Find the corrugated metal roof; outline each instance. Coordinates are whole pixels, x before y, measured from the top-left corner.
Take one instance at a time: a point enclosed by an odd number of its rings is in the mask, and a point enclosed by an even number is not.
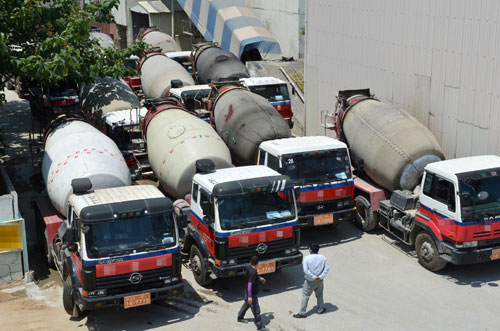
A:
[[[256,17],[253,10],[244,5],[241,0],[178,0],[178,2],[207,41],[219,43],[222,49],[227,50],[240,57],[244,51],[258,49],[263,58],[272,58],[281,57],[281,49],[278,43],[270,33]]]

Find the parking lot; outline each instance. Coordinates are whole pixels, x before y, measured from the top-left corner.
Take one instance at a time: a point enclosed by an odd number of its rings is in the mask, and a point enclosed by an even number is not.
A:
[[[325,297],[326,315],[313,314],[314,296],[309,303],[309,317],[298,321],[291,316],[299,310],[303,277],[301,266],[290,267],[266,276],[267,284],[261,287],[260,302],[265,325],[272,330],[497,330],[500,323],[499,308],[500,261],[479,265],[449,266],[437,274],[431,273],[420,266],[412,251],[379,230],[365,235],[351,223],[344,223],[333,229],[327,228],[305,229],[302,233],[302,248],[305,255],[307,243],[314,242],[321,244],[320,253],[324,254],[330,263],[331,270],[325,281]],[[255,330],[249,310],[246,324],[236,323],[236,315],[242,303],[245,284],[244,278],[216,280],[206,288],[199,287],[186,267],[182,273],[186,282],[184,295],[150,305],[126,310],[107,310],[90,312],[81,319],[73,320],[64,312],[61,299],[62,284],[56,272],[52,271],[49,277],[36,284],[16,284],[0,288],[0,319],[3,329],[42,329],[63,330],[87,328],[91,330],[133,330],[156,329],[191,330]],[[24,142],[27,132],[19,132],[19,140],[7,147],[6,167],[18,190],[23,215],[28,219],[31,212],[29,198],[35,194],[29,187],[29,170],[31,166]],[[17,128],[29,127],[29,107],[27,102],[14,101],[10,106],[2,109],[2,123],[15,123]],[[1,128],[6,141],[14,125],[6,125]],[[36,262],[37,256],[35,251],[30,262]]]

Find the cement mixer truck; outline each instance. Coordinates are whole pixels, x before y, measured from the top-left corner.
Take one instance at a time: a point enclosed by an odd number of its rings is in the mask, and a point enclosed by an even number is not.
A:
[[[330,137],[322,136],[308,136],[273,140],[262,142],[259,148],[258,164],[267,166],[284,175],[288,175],[300,193],[297,197],[298,220],[301,227],[310,226],[335,226],[341,222],[355,219],[354,198],[354,185],[349,154],[346,144]]]
[[[249,264],[249,260],[252,255],[260,255],[262,262],[262,273],[273,272],[282,267],[300,263],[303,255],[298,251],[299,237],[296,215],[295,198],[289,178],[263,166],[239,167],[231,167],[231,157],[229,149],[213,128],[203,120],[187,112],[175,97],[148,101],[149,110],[142,122],[151,166],[158,179],[161,186],[175,201],[181,237],[183,255],[187,259],[196,281],[205,287],[213,278],[240,276]]]
[[[447,263],[468,264],[488,261],[500,258],[500,173],[500,156],[478,156],[442,161],[444,157],[442,150],[431,132],[405,111],[397,109],[374,98],[367,89],[339,91],[334,119],[337,136],[346,142],[350,149],[353,160],[358,169],[358,175],[355,179],[355,200],[360,224],[366,232],[380,226],[403,242],[414,247],[420,264],[431,272],[443,269]]]
[[[181,293],[183,288],[178,240],[178,231],[174,219],[172,202],[152,185],[130,186],[130,173],[117,147],[110,139],[79,117],[65,116],[54,120],[46,131],[42,173],[46,190],[34,201],[35,215],[43,237],[43,246],[49,265],[57,269],[63,281],[63,304],[67,313],[76,317],[86,310],[113,307],[129,308],[148,304],[155,300]]]

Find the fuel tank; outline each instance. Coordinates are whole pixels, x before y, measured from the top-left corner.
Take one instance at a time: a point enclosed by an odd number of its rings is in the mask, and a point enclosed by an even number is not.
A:
[[[143,120],[143,131],[147,144],[149,162],[160,183],[167,193],[174,198],[184,198],[191,190],[192,177],[195,173],[195,162],[200,159],[211,159],[215,164],[217,169],[231,167],[231,158],[229,150],[217,133],[208,123],[188,113],[180,104],[173,102],[167,102],[156,106],[156,110],[150,109]]]
[[[248,70],[244,64],[232,53],[222,49],[215,44],[207,44],[197,48],[194,55],[194,69],[197,74],[197,79],[200,84],[207,84],[214,80],[221,79],[237,80],[241,78],[250,78]]]
[[[59,118],[52,122],[45,137],[45,151],[42,166],[42,174],[50,200],[57,211],[67,217],[68,200],[72,192],[71,182],[74,178],[89,178],[92,184],[92,189],[98,189],[130,185],[131,181],[129,170],[122,155],[114,142],[87,122],[73,118],[63,119]]]
[[[259,145],[264,141],[291,137],[291,131],[289,125],[267,100],[261,96],[251,92],[245,88],[235,87],[224,87],[221,91],[214,103],[213,108],[214,115],[217,132],[229,148],[234,163],[238,165],[248,165],[255,164]]]
[[[172,80],[179,80],[182,82],[183,86],[194,85],[194,82],[191,76],[182,65],[161,53],[154,53],[146,55],[142,60],[140,64],[142,89],[145,95],[149,98],[156,98],[165,96],[170,89]]]
[[[175,40],[169,35],[165,33],[158,31],[154,31],[148,30],[150,31],[146,31],[142,37],[142,41],[152,46],[153,48],[158,47],[165,53],[168,52],[178,52],[182,50]]]
[[[412,190],[420,183],[424,167],[429,163],[436,162],[444,159],[443,151],[431,132],[415,118],[405,111],[371,98],[362,98],[354,103],[348,110],[343,119],[342,126],[343,133],[354,156],[358,159],[364,159],[364,171],[374,182],[391,191],[398,189]]]
[[[115,111],[129,109],[138,108],[142,107],[139,100],[133,91],[125,81],[109,77],[97,78],[95,82],[91,84],[87,84],[83,85],[80,91],[80,101],[83,110],[89,114],[94,114],[99,113],[104,114]]]

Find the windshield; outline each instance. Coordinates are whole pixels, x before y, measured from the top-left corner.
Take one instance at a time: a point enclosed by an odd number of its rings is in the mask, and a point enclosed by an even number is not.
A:
[[[159,249],[167,247],[175,246],[176,242],[174,221],[172,214],[168,215],[156,215],[137,218],[122,219],[92,224],[86,224],[89,230],[84,229],[87,249],[87,253],[90,258],[99,258],[126,254]]]
[[[462,218],[465,220],[476,220],[480,219],[487,220],[491,218],[496,218],[500,217],[500,169],[492,169],[494,170],[489,170],[466,174],[458,175],[459,181],[460,197],[462,213]]]
[[[278,101],[290,100],[287,86],[284,82],[283,84],[266,85],[256,86],[250,86],[249,88],[252,92],[262,96],[271,102]]]
[[[312,152],[295,155],[283,156],[283,162],[284,174],[290,177],[295,184],[299,185],[346,180],[351,178],[351,169],[349,159],[346,150],[332,150],[328,151],[321,151],[316,154]]]
[[[248,195],[235,197],[221,198],[217,199],[220,223],[223,230],[238,229],[252,227],[264,224],[275,223],[291,220],[295,218],[295,207],[292,190],[284,190],[286,191],[272,193],[266,192],[253,193]]]

